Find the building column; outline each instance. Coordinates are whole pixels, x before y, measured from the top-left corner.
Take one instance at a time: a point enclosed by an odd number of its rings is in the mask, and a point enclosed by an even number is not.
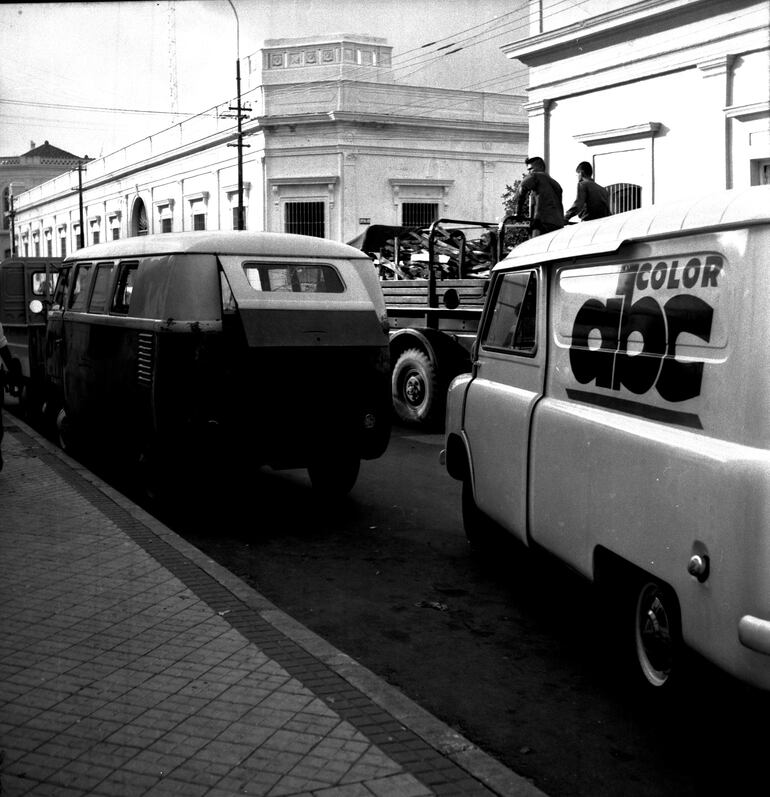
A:
[[[731,70],[734,59],[733,55],[728,54],[719,56],[697,64],[704,79],[708,79],[713,82],[712,94],[713,98],[708,112],[709,127],[716,131],[715,152],[722,152],[722,184],[728,190],[733,187],[732,148],[730,121],[725,115],[725,109],[732,104],[732,74]]]
[[[524,109],[528,112],[529,134],[529,157],[539,156],[543,158],[550,167],[550,111],[553,101],[549,99],[543,99],[524,104]]]

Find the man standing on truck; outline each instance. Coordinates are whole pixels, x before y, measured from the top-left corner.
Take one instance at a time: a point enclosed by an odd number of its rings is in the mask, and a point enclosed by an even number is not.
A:
[[[8,343],[3,330],[2,323],[0,323],[0,357],[9,375],[11,384],[16,381],[19,362],[12,357]],[[1,447],[4,430],[2,420],[2,408],[4,401],[4,394],[5,390],[4,383],[6,377],[5,374],[0,374],[3,378],[0,381],[0,445]],[[0,447],[0,472],[3,468],[2,449]]]
[[[562,199],[562,189],[559,183],[547,174],[545,161],[539,155],[526,159],[528,175],[522,180],[516,205],[515,216],[517,222],[524,217],[524,208],[530,194],[534,197],[534,204],[530,216],[530,222],[531,238],[539,235],[563,228],[565,223]]]
[[[585,221],[602,218],[610,215],[609,195],[606,189],[593,180],[593,170],[591,164],[585,161],[578,164],[576,171],[579,181],[577,187],[577,193],[575,201],[572,206],[565,214],[565,222],[569,221],[573,216],[577,215],[581,221]]]

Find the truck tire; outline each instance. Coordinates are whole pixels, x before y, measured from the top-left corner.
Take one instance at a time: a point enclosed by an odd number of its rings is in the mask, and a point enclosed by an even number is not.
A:
[[[431,427],[436,424],[443,409],[438,390],[438,378],[435,366],[424,352],[412,347],[403,352],[397,360],[392,373],[392,397],[394,410],[398,418],[405,423]]]

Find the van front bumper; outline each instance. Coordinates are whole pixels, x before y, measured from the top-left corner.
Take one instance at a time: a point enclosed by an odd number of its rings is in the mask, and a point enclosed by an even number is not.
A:
[[[738,626],[738,632],[739,640],[745,647],[762,654],[770,656],[770,621],[761,619],[750,615],[745,615],[740,620]]]

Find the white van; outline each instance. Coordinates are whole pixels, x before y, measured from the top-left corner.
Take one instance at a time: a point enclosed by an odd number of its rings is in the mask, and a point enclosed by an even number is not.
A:
[[[526,242],[495,267],[474,353],[472,373],[457,377],[449,388],[443,458],[450,474],[463,482],[463,518],[472,542],[498,524],[526,545],[544,548],[599,585],[611,585],[645,682],[661,688],[675,675],[682,642],[734,676],[765,690],[770,685],[770,186],[723,192],[694,201],[652,207],[570,227]]]

